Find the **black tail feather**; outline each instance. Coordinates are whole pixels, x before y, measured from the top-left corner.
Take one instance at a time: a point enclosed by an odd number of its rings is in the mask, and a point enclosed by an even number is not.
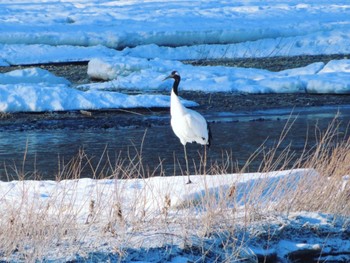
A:
[[[210,125],[207,121],[208,138],[207,148],[208,146],[208,149],[211,145],[212,139],[212,134],[211,130]]]

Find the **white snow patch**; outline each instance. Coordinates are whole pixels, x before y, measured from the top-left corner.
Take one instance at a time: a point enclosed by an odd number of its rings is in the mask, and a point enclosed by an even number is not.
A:
[[[164,90],[166,85],[162,82],[162,78],[170,72],[175,69],[181,74],[182,80],[179,89],[208,92],[233,92],[256,93],[325,93],[346,94],[350,93],[349,78],[350,80],[350,73],[344,70],[348,62],[343,60],[331,61],[330,65],[334,70],[339,69],[339,72],[327,73],[321,71],[326,67],[323,62],[314,63],[304,67],[280,71],[281,72],[272,72],[265,70],[249,68],[239,68],[216,66],[193,66],[167,60],[154,59],[150,60],[141,58],[116,56],[116,57],[101,59],[94,59],[89,63],[88,72],[91,77],[99,77],[103,79],[113,79],[117,78],[118,81],[114,81],[112,86],[118,89],[155,90]],[[82,86],[87,89],[96,88],[96,84]],[[167,84],[170,91],[171,85]]]
[[[111,56],[116,55],[117,51],[106,47],[101,45],[84,47],[84,46],[55,45],[33,44],[0,44],[0,62],[1,64],[1,59],[7,62],[3,66],[16,65],[24,65],[54,63],[79,62],[88,61],[95,57],[102,56]]]
[[[161,107],[169,107],[170,103],[170,96],[157,94],[158,95],[151,94],[129,95],[116,92],[100,91],[96,90],[84,91],[79,90],[72,87],[69,81],[64,78],[56,76],[45,70],[37,68],[29,68],[31,69],[17,70],[2,74],[0,74],[0,111],[5,112],[22,112],[26,111],[30,112],[53,111],[76,110],[84,109],[91,110],[115,108]],[[184,101],[185,106],[196,106],[196,103],[189,101]]]
[[[169,107],[169,96],[150,93],[167,90],[169,94],[172,85],[171,81],[162,81],[174,69],[181,73],[182,79],[179,90],[188,90],[208,92],[279,93],[295,93],[350,94],[350,83],[349,60],[334,60],[325,65],[321,63],[314,63],[305,67],[275,72],[265,70],[249,68],[239,68],[216,66],[193,66],[174,61],[157,59],[148,59],[117,55],[117,56],[92,59],[88,65],[88,74],[93,78],[106,79],[110,81],[80,85],[74,88],[69,81],[61,77],[56,76],[45,70],[37,68],[24,69],[0,74],[1,104],[0,110],[5,112],[28,111],[55,111],[85,109],[132,108],[133,107]],[[121,94],[121,90],[139,90],[148,94],[134,96]],[[193,102],[183,101],[188,106],[198,105]]]
[[[289,254],[293,252],[302,251],[314,251],[316,252],[321,250],[322,246],[319,244],[308,244],[298,243],[291,241],[283,240],[279,242],[278,247],[279,251],[279,255],[283,256],[284,257]]]
[[[0,75],[0,82],[2,85],[11,84],[49,84],[53,85],[58,84],[70,86],[70,82],[66,79],[62,77],[58,77],[46,70],[38,68],[26,68],[28,69],[19,70],[15,70],[7,73],[1,74]]]
[[[324,66],[322,70],[319,71],[320,74],[325,73],[337,73],[335,72],[342,73],[350,73],[350,60],[348,59],[345,59],[341,60],[334,60],[330,61]]]
[[[350,94],[350,73],[323,73],[318,75],[310,76],[303,80],[307,79],[307,85],[306,90],[308,93],[331,94]]]

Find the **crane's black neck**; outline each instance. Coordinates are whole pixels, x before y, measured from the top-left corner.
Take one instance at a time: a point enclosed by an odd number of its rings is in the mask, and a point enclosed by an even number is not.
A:
[[[174,93],[178,96],[178,87],[181,79],[179,75],[174,75],[173,79],[174,77],[173,89]]]

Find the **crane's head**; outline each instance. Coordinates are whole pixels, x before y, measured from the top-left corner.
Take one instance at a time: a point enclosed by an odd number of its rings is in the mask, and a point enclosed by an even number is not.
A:
[[[170,78],[176,79],[180,80],[180,76],[178,72],[176,71],[172,71],[170,75],[166,77],[163,81]]]
[[[176,71],[172,71],[170,75],[166,77],[163,81],[167,79],[172,78],[174,79],[173,87],[172,88],[175,94],[178,95],[178,89],[179,83],[181,79],[181,78],[178,72]]]

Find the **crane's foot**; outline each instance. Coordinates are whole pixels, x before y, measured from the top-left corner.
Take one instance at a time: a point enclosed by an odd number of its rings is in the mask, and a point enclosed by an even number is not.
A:
[[[189,178],[188,181],[186,184],[192,184],[192,182]]]

